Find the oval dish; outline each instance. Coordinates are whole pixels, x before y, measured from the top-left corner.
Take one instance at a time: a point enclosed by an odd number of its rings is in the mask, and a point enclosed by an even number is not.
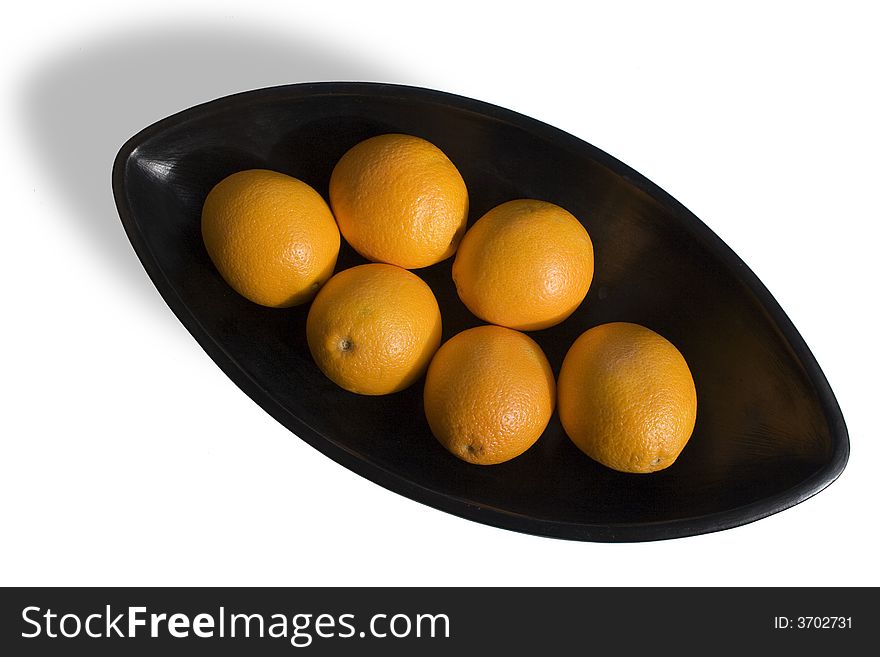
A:
[[[842,473],[850,450],[845,424],[831,389],[801,336],[760,281],[720,239],[680,203],[629,167],[580,139],[531,118],[486,103],[427,89],[370,83],[318,83],[276,87],[234,95],[191,108],[144,129],[122,147],[113,166],[113,189],[120,218],[142,264],[171,309],[222,370],[254,401],[303,440],[347,468],[391,490],[428,505],[482,523],[533,534],[588,541],[643,541],[687,536],[735,527],[789,508],[823,489]],[[697,428],[675,465],[652,475],[628,475],[609,470],[581,454],[564,434],[556,414],[539,442],[521,457],[494,467],[471,466],[449,455],[431,436],[422,409],[422,380],[401,394],[367,398],[342,391],[325,378],[312,362],[304,336],[308,306],[282,310],[262,308],[237,295],[220,278],[203,248],[199,226],[201,205],[212,186],[231,172],[256,167],[275,169],[304,180],[326,197],[330,172],[342,153],[360,140],[385,132],[413,133],[438,145],[460,169],[470,191],[470,224],[497,203],[527,196],[560,204],[586,224],[596,251],[595,277],[585,302],[568,320],[551,329],[529,333],[544,348],[556,375],[569,345],[586,329],[610,321],[638,322],[662,334],[680,348],[691,368],[699,396]],[[480,322],[460,303],[450,276],[451,260],[415,272],[431,285],[443,310],[443,340]],[[344,243],[336,271],[364,261]]]

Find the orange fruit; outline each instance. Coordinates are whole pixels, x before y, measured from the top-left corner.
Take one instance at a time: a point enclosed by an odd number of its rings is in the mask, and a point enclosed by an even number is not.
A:
[[[408,269],[426,267],[448,258],[454,253],[465,230],[468,212],[468,194],[464,181],[455,166],[441,150],[426,140],[414,136],[399,134],[385,134],[368,139],[356,145],[343,155],[332,172],[329,188],[330,203],[344,237],[359,254],[371,261],[394,264]]]
[[[441,334],[441,316],[437,302],[429,286],[413,273],[392,265],[376,263],[357,266],[337,273],[322,288],[313,302],[307,318],[307,341],[314,360],[324,374],[342,388],[359,394],[378,395],[396,392],[409,386],[424,373],[440,342]]]
[[[555,397],[555,383],[551,367],[539,345],[524,334],[514,330],[492,325],[484,325],[458,333],[440,347],[429,366],[424,389],[424,408],[431,431],[441,444],[454,455],[467,462],[484,465],[501,463],[520,455],[535,443],[545,430],[554,409]]]
[[[537,330],[555,325],[567,318],[585,298],[593,277],[593,246],[587,231],[575,217],[559,206],[539,200],[522,199],[505,202],[489,211],[468,230],[459,247],[452,269],[452,275],[461,300],[473,314],[487,322],[521,330]]]
[[[692,435],[696,419],[697,397],[693,379],[685,359],[675,346],[663,337],[647,328],[636,324],[619,322],[601,325],[584,332],[573,344],[564,359],[558,381],[558,403],[560,420],[568,436],[584,453],[610,468],[628,473],[648,473],[666,468],[673,464]]]
[[[208,254],[221,275],[232,288],[253,302],[270,307],[288,307],[308,302],[333,272],[340,247],[340,235],[331,211],[323,199],[312,187],[297,179],[274,171],[256,169],[237,172],[220,181],[209,193],[204,203],[201,218],[201,231]]]

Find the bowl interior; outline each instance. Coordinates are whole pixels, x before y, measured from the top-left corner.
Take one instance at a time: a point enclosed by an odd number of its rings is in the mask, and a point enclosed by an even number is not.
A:
[[[769,296],[736,257],[693,216],[625,166],[570,135],[498,108],[438,93],[378,85],[298,85],[236,96],[200,106],[150,127],[124,147],[117,162],[115,185],[119,210],[136,250],[170,306],[234,381],[298,435],[355,471],[420,501],[485,522],[536,533],[593,540],[651,539],[712,530],[751,520],[797,502],[827,484],[841,470],[838,417],[829,415],[829,391],[811,357]],[[528,196],[558,203],[579,218],[593,238],[596,260],[594,281],[583,305],[562,325],[529,334],[544,348],[556,375],[570,343],[586,329],[608,321],[641,323],[664,335],[681,350],[692,370],[698,393],[698,421],[692,438],[674,466],[653,475],[626,475],[607,469],[580,453],[564,434],[556,414],[536,446],[506,465],[475,467],[450,456],[432,437],[422,412],[422,380],[401,394],[367,398],[343,391],[326,379],[311,361],[304,336],[308,306],[282,310],[264,309],[238,296],[223,282],[206,255],[198,229],[202,202],[213,185],[233,171],[257,167],[275,169],[306,181],[326,198],[331,168],[346,150],[363,139],[387,131],[423,136],[443,149],[463,174],[471,196],[471,223],[497,203]],[[448,261],[416,272],[433,288],[442,309],[444,339],[480,323],[457,298]],[[344,243],[337,270],[365,262]]]

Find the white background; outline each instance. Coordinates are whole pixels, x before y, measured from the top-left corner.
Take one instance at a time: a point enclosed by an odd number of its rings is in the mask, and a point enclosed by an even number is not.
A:
[[[710,3],[440,2],[153,2],[130,8],[120,2],[12,3],[2,19],[2,346],[2,455],[0,459],[0,584],[130,585],[878,585],[877,488],[880,447],[878,432],[878,133],[878,22],[863,4],[737,3],[722,11]],[[745,260],[780,302],[811,348],[839,399],[851,436],[853,454],[841,478],[818,496],[768,519],[716,534],[647,544],[589,544],[522,535],[459,519],[388,492],[327,459],[275,422],[223,375],[168,309],[140,265],[121,228],[110,191],[110,166],[121,143],[147,124],[199,102],[250,88],[312,80],[388,81],[436,88],[499,104],[550,123],[597,145],[640,171],[689,207]]]

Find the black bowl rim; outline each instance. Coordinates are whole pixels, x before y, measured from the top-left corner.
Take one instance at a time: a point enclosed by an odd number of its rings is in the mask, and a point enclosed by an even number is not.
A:
[[[236,93],[190,107],[149,125],[126,141],[117,154],[112,167],[112,190],[120,219],[137,256],[166,303],[190,333],[229,378],[271,416],[315,449],[352,471],[385,488],[432,507],[480,523],[529,534],[573,540],[600,542],[628,542],[660,540],[705,534],[747,524],[792,507],[825,489],[839,477],[849,460],[849,436],[841,411],[827,380],[805,341],[772,295],[754,273],[711,229],[668,193],[629,166],[600,149],[564,131],[520,113],[468,97],[421,87],[377,82],[327,81],[280,85]],[[803,482],[772,496],[726,511],[670,521],[610,524],[572,523],[526,516],[431,490],[368,461],[329,440],[276,401],[267,390],[247,374],[211,336],[176,293],[141,234],[127,198],[124,174],[128,162],[139,146],[159,132],[211,113],[279,97],[292,100],[321,95],[379,95],[390,99],[428,101],[469,111],[520,127],[579,154],[585,153],[653,198],[681,220],[696,238],[701,239],[763,304],[799,360],[816,391],[832,435],[832,458]]]

